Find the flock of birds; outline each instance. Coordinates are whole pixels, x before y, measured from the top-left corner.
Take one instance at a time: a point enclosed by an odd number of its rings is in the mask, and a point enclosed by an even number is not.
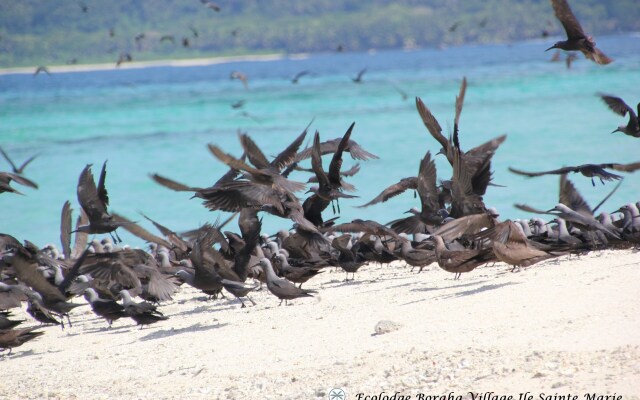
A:
[[[547,211],[520,204],[516,206],[525,211],[554,217],[549,221],[537,217],[526,220],[500,220],[497,210],[486,206],[482,199],[492,182],[491,160],[507,135],[500,136],[465,152],[460,145],[459,123],[468,82],[464,78],[455,103],[455,116],[452,136],[446,138],[438,121],[420,98],[416,98],[416,109],[428,131],[441,147],[435,156],[429,150],[419,162],[417,172],[390,186],[362,207],[388,201],[406,190],[414,190],[421,206],[407,211],[411,215],[386,223],[358,219],[338,225],[336,216],[325,220],[330,205],[334,215],[340,213],[340,203],[354,198],[355,187],[346,181],[360,170],[360,164],[344,171],[342,158],[348,153],[351,158],[364,161],[377,158],[351,138],[356,124],[352,123],[343,136],[323,142],[316,130],[311,147],[301,149],[308,127],[273,159],[268,158],[248,134],[238,133],[243,152],[239,158],[210,143],[207,149],[230,169],[209,187],[194,187],[155,173],[150,178],[171,190],[192,193],[208,210],[231,212],[232,217],[179,234],[143,214],[160,232],[154,234],[135,222],[109,211],[105,161],[96,184],[91,164],[80,172],[76,193],[80,209],[74,228],[71,203],[67,201],[61,209],[60,250],[51,244],[41,248],[26,240],[22,242],[7,234],[0,234],[0,349],[9,350],[45,333],[38,326],[19,328],[23,320],[12,320],[11,310],[27,304],[26,312],[42,324],[70,326],[73,309],[87,305],[110,326],[120,318],[130,318],[141,327],[168,319],[158,309],[161,303],[171,299],[181,285],[189,285],[216,299],[228,291],[245,307],[252,291],[266,287],[281,303],[317,293],[301,286],[328,268],[341,268],[352,280],[360,267],[370,262],[384,264],[399,260],[419,271],[433,263],[458,277],[480,266],[500,261],[520,269],[561,255],[579,254],[596,249],[640,247],[640,202],[624,204],[613,213],[596,212],[622,183],[622,176],[610,171],[630,173],[640,168],[640,162],[629,164],[588,164],[540,172],[528,172],[512,168],[512,172],[530,177],[551,174],[560,175],[559,203]],[[582,52],[599,65],[611,62],[583,32],[565,0],[552,0],[554,10],[566,29],[568,38],[552,47]],[[571,172],[580,173],[595,183],[619,180],[617,187],[595,207],[589,206],[566,175]],[[4,150],[0,151],[13,170],[0,173],[0,191],[22,194],[9,183],[13,182],[37,189],[37,184],[23,176],[34,155],[18,167]],[[603,102],[620,115],[629,114],[629,123],[615,130],[640,138],[638,116],[618,97],[602,95]],[[262,232],[260,213],[268,213],[293,222],[292,230],[281,230],[271,236]],[[150,244],[149,251],[123,246],[117,231],[122,228]],[[434,158],[441,153],[451,166],[451,178],[438,180]],[[307,184],[289,179],[293,170],[312,173]],[[237,215],[239,233],[224,229]],[[309,185],[313,185],[304,200],[295,195]],[[82,295],[87,302],[75,303],[69,300]],[[331,156],[327,170],[323,164],[323,155]],[[300,166],[310,158],[311,169]],[[89,235],[106,235],[100,240]]]

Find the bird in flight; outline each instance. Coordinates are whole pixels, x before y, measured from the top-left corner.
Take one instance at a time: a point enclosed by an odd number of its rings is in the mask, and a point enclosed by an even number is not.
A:
[[[638,114],[636,114],[632,108],[624,102],[621,98],[604,94],[600,94],[601,99],[605,102],[610,109],[617,114],[624,117],[629,112],[629,121],[626,126],[622,125],[612,132],[610,133],[621,132],[630,136],[640,138],[640,122],[638,118],[640,114],[640,102],[637,106]]]
[[[555,13],[556,18],[560,21],[564,28],[567,35],[567,40],[557,42],[546,51],[553,49],[560,49],[568,51],[580,51],[589,59],[599,64],[604,65],[611,63],[614,60],[607,56],[595,46],[596,44],[592,37],[587,36],[568,4],[567,0],[551,0],[552,5]]]
[[[513,173],[530,177],[535,177],[552,174],[559,175],[566,174],[570,172],[580,172],[583,176],[591,178],[592,185],[595,186],[594,177],[598,177],[603,185],[604,181],[621,180],[622,176],[608,172],[606,169],[610,169],[630,173],[640,169],[640,162],[634,162],[636,163],[624,164],[615,163],[595,164],[585,164],[577,166],[571,166],[543,172],[528,172],[509,167],[509,171],[513,172]]]
[[[352,81],[355,83],[362,83],[362,78],[365,73],[366,73],[367,69],[366,67],[359,71],[358,75],[354,78],[352,78]]]

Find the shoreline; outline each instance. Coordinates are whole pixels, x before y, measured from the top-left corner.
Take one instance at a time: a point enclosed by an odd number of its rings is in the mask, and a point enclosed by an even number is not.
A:
[[[310,53],[297,53],[293,54],[277,53],[272,54],[233,56],[223,56],[199,58],[181,59],[164,59],[148,61],[140,61],[126,62],[117,67],[114,62],[106,63],[89,64],[67,65],[56,65],[46,66],[51,73],[62,73],[85,72],[116,70],[137,69],[159,67],[183,67],[206,66],[238,62],[267,62],[285,59],[305,59],[309,57]],[[0,75],[27,74],[33,74],[37,66],[24,67],[0,68]]]

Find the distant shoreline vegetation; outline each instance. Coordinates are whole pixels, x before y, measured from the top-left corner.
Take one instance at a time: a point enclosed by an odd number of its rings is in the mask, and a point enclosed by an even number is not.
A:
[[[139,0],[108,2],[98,0],[70,1],[53,3],[42,0],[0,1],[0,69],[44,65],[75,65],[113,63],[125,55],[136,61],[177,60],[246,55],[308,53],[385,49],[441,47],[471,44],[501,43],[559,35],[563,32],[547,0],[467,0],[463,1],[375,0],[364,2],[353,0],[285,0],[228,2],[218,0],[220,10],[216,11],[196,0]],[[640,11],[635,0],[582,0],[573,2],[572,7],[587,31],[599,35],[640,30]]]

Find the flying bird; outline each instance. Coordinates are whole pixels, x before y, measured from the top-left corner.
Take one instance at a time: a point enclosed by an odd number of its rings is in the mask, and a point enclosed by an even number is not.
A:
[[[230,79],[235,80],[233,79],[237,79],[241,81],[244,86],[245,89],[248,90],[248,80],[247,75],[239,71],[232,71],[230,75]]]
[[[297,84],[300,78],[311,73],[307,70],[305,70],[298,73],[291,79],[291,83],[293,84]]]
[[[509,171],[513,172],[513,173],[530,177],[536,177],[544,175],[554,174],[559,175],[571,172],[580,172],[583,176],[591,178],[592,185],[595,186],[594,177],[598,177],[603,185],[604,181],[621,180],[622,176],[608,172],[606,169],[612,169],[618,171],[626,172],[630,173],[640,169],[640,162],[634,162],[636,163],[624,164],[615,163],[595,164],[587,164],[576,166],[570,166],[548,171],[538,172],[528,172],[509,167]]]
[[[220,12],[221,10],[220,6],[215,3],[211,1],[205,0],[201,0],[201,3],[207,8],[211,9],[216,12]]]
[[[556,18],[562,23],[567,35],[567,40],[557,42],[546,51],[557,48],[569,51],[580,51],[589,59],[599,64],[604,65],[611,63],[614,60],[607,56],[595,46],[596,44],[592,37],[587,36],[571,9],[567,0],[551,0]]]
[[[18,167],[16,165],[4,150],[1,146],[0,148],[0,152],[7,162],[11,165],[13,172],[13,173],[17,174],[22,175],[26,166],[32,162],[38,155],[38,154],[35,155],[29,158],[25,161]]]
[[[92,164],[88,164],[83,170],[80,175],[77,190],[77,196],[80,204],[89,221],[88,225],[79,226],[77,231],[92,234],[107,233],[115,235],[114,241],[121,242],[115,230],[124,224],[118,221],[106,211],[109,203],[108,194],[105,186],[106,170],[106,160],[102,168],[99,180],[97,188],[91,170]]]
[[[621,98],[604,94],[600,94],[601,99],[605,102],[610,109],[617,114],[624,117],[629,112],[629,123],[625,126],[623,125],[619,127],[611,133],[620,132],[630,136],[640,138],[640,122],[638,118],[640,114],[640,102],[637,106],[638,114],[636,114],[632,108],[624,102]]]
[[[359,71],[359,72],[355,78],[351,78],[354,83],[362,83],[362,78],[365,73],[366,73],[367,69],[366,67]]]
[[[38,66],[35,71],[33,75],[34,76],[36,76],[42,72],[46,73],[47,75],[51,75],[47,67],[45,66]]]

